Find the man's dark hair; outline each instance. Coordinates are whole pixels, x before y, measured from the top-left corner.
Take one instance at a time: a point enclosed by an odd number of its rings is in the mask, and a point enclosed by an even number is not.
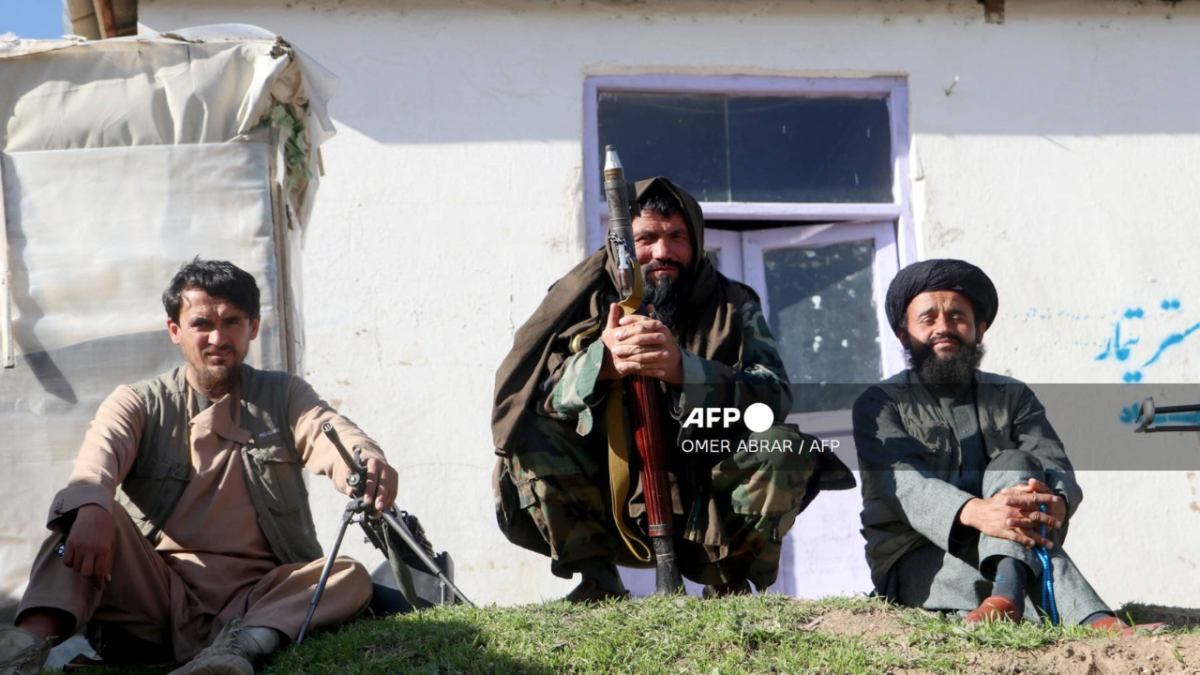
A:
[[[641,212],[650,211],[656,212],[662,217],[668,219],[672,218],[677,213],[681,213],[681,210],[676,200],[668,193],[662,190],[658,190],[642,197],[639,203]]]
[[[161,297],[168,315],[175,323],[179,323],[183,291],[190,289],[200,289],[212,297],[228,301],[244,312],[251,321],[260,314],[260,293],[254,277],[245,271],[226,261],[202,260],[198,257],[184,264],[175,275]]]

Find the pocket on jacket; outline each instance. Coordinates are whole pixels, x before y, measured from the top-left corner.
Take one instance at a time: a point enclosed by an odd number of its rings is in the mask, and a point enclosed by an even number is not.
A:
[[[257,479],[264,491],[268,507],[274,514],[289,514],[301,507],[306,499],[306,490],[304,486],[300,463],[293,453],[281,446],[247,448],[257,474]]]

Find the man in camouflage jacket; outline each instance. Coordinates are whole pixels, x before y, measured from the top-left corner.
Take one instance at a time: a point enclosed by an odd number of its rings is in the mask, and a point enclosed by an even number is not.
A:
[[[494,477],[498,522],[512,542],[551,557],[551,572],[566,579],[579,572],[583,581],[567,598],[579,602],[627,595],[614,565],[650,566],[644,498],[636,456],[629,461],[630,491],[614,490],[608,434],[615,428],[627,436],[625,447],[635,448],[628,424],[612,425],[609,415],[626,413],[606,406],[610,390],[629,374],[655,378],[660,384],[661,431],[668,444],[667,460],[677,532],[675,545],[684,577],[706,584],[706,596],[764,589],[776,581],[782,538],[819,490],[853,488],[853,477],[834,456],[814,451],[816,440],[782,424],[792,406],[792,393],[780,354],[754,291],[719,274],[705,253],[703,216],[695,199],[663,177],[636,184],[640,214],[633,222],[635,249],[642,268],[646,302],[655,310],[654,318],[636,315],[620,318],[611,253],[600,250],[554,285],[542,305],[516,335],[515,346],[498,373],[493,430],[499,459]],[[768,407],[777,425],[756,434],[739,423],[711,428],[687,422],[708,407],[746,409],[757,402]]]

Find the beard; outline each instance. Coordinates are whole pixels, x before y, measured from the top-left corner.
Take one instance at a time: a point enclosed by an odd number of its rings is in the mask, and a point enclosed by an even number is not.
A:
[[[674,332],[679,322],[683,319],[682,312],[683,299],[691,292],[691,281],[687,271],[680,263],[669,260],[651,262],[642,268],[644,293],[643,304],[654,304],[656,318]],[[650,279],[650,272],[669,267],[678,270],[678,276],[675,280],[667,276],[662,276],[655,282]]]
[[[198,367],[192,366],[197,378],[196,383],[201,392],[207,398],[214,400],[232,391],[240,383],[241,365],[240,361],[231,365],[211,365],[204,362]],[[202,355],[203,359],[214,350],[208,350]]]
[[[933,385],[947,385],[964,384],[971,381],[985,354],[985,349],[981,342],[969,345],[955,335],[943,334],[931,336],[929,343],[918,343],[910,334],[906,351],[909,363],[922,382]],[[935,353],[933,344],[934,340],[945,338],[953,340],[960,346],[958,351],[950,356],[942,357]]]

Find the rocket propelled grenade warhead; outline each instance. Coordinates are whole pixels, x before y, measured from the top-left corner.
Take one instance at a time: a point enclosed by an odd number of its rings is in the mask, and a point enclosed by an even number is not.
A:
[[[614,145],[610,144],[606,146],[606,152],[604,168],[605,177],[608,181],[612,179],[608,174],[613,171],[620,171],[623,179],[623,168]]]
[[[606,145],[606,151],[604,173],[604,190],[609,213],[609,244],[615,247],[614,253],[618,268],[617,286],[622,298],[628,298],[635,292],[636,276],[640,274],[633,245],[632,222],[629,201],[629,187],[625,180],[623,168],[614,145]]]

